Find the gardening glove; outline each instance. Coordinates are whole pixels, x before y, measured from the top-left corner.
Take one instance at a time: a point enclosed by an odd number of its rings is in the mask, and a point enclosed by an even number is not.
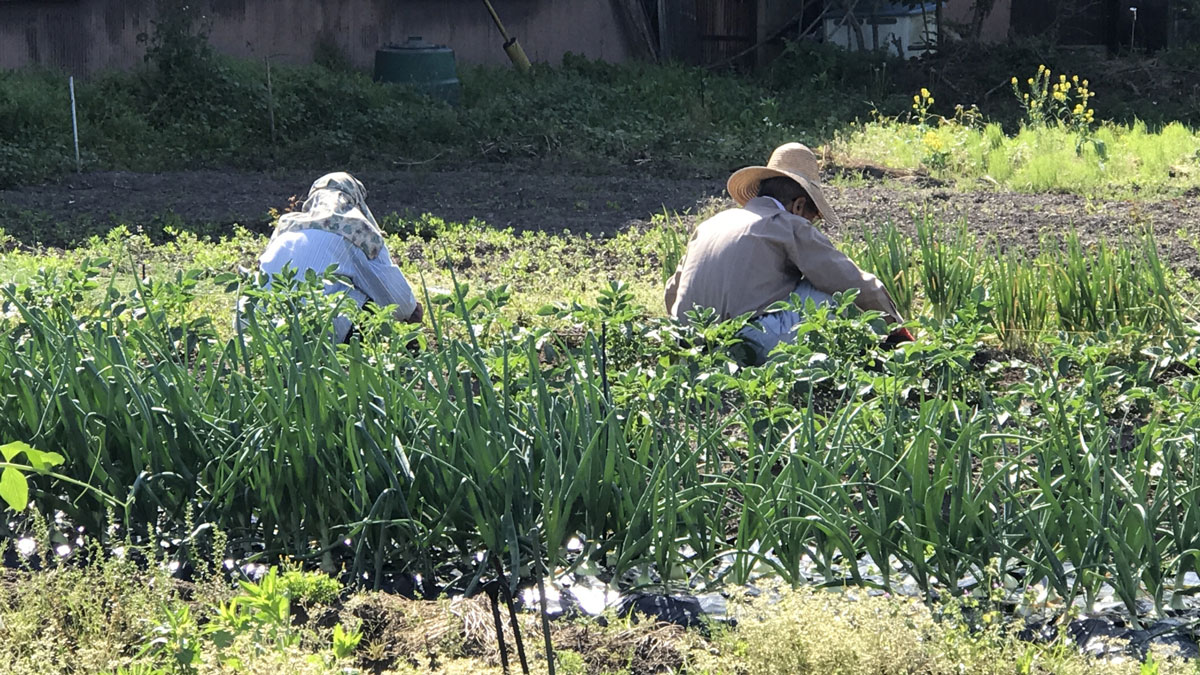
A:
[[[916,340],[907,328],[901,326],[892,331],[888,336],[884,343],[885,348],[894,348],[900,344],[906,342],[912,342]]]
[[[421,323],[423,318],[423,307],[418,301],[413,312],[407,320],[408,323],[417,324]]]

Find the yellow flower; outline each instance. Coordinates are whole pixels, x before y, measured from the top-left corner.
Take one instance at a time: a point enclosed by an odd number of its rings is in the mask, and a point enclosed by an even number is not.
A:
[[[1017,77],[1013,76],[1011,80],[1011,82],[1013,85],[1017,85],[1018,84],[1018,80]]]
[[[934,100],[931,96],[929,99],[928,97],[928,105],[932,106],[935,102],[935,98]]]
[[[1046,68],[1043,63],[1043,65],[1039,65],[1038,70],[1038,72],[1039,76],[1044,70],[1045,72]]]
[[[931,95],[928,89],[924,88],[920,89],[920,94],[922,97],[929,98]]]
[[[914,102],[919,103],[920,101],[920,96],[915,94],[913,98]]]
[[[1076,83],[1080,82],[1079,81],[1079,77],[1078,75],[1074,75],[1072,78],[1072,81]]]
[[[1027,83],[1029,85],[1033,85],[1034,83],[1034,79],[1032,78],[1028,78]]]
[[[934,131],[928,131],[923,138],[923,142],[927,148],[934,152],[941,152],[944,148],[944,143],[940,137]]]
[[[1060,74],[1059,79],[1060,83],[1065,83],[1067,79],[1065,74]]]

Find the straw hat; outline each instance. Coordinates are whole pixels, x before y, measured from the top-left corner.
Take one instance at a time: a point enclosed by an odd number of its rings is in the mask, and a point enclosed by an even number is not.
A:
[[[825,198],[818,182],[819,173],[817,160],[813,152],[802,143],[788,143],[777,148],[772,154],[766,166],[752,166],[741,169],[732,174],[727,183],[727,188],[730,194],[741,207],[757,196],[760,184],[765,179],[781,176],[790,178],[802,186],[808,194],[824,220],[835,226],[839,225],[840,221]]]

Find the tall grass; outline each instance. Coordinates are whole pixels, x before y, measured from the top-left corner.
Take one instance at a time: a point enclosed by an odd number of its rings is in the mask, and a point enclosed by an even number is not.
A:
[[[1040,284],[1046,275],[1045,266],[1042,260],[1029,261],[1013,250],[1002,253],[998,252],[988,272],[991,278],[990,288],[993,300],[994,326],[998,337],[1005,349],[1012,351],[1028,349],[1045,332],[1051,312],[1051,296]]]
[[[940,322],[961,314],[967,306],[982,310],[1002,347],[1015,352],[1038,351],[1038,345],[1056,330],[1089,334],[1115,327],[1127,327],[1158,335],[1181,335],[1188,331],[1182,308],[1186,299],[1178,290],[1176,276],[1163,266],[1152,231],[1117,242],[1101,240],[1089,246],[1072,230],[1060,239],[1048,236],[1036,250],[999,249],[995,244],[984,245],[961,223],[953,227],[939,226],[925,215],[914,219],[915,243],[892,224],[864,236],[864,243],[851,251],[864,268],[878,275],[905,315],[914,306]]]
[[[894,301],[902,315],[907,316],[911,314],[916,294],[916,283],[911,241],[907,240],[901,235],[900,231],[889,223],[884,229],[874,233],[868,232],[864,234],[865,245],[861,255],[862,263],[877,275]]]
[[[1200,185],[1200,133],[1179,123],[1170,123],[1153,132],[1140,120],[1126,126],[1107,122],[1097,127],[1094,137],[1106,147],[1104,156],[1098,155],[1094,145],[1079,146],[1076,132],[1060,127],[1024,127],[1009,136],[998,124],[975,125],[950,119],[932,128],[885,118],[851,127],[831,141],[830,150],[843,161],[866,162],[902,169],[926,170],[940,177],[975,184],[983,178],[1008,189],[1025,192],[1067,192],[1104,198],[1183,194]]]
[[[916,222],[916,231],[920,254],[923,289],[925,297],[932,309],[935,318],[943,320],[949,317],[959,308],[965,305],[976,288],[976,258],[979,249],[972,242],[964,220],[956,229],[939,231],[930,218],[926,217]]]

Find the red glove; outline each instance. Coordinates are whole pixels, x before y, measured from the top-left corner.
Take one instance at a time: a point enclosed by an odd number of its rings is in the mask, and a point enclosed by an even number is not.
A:
[[[915,338],[907,328],[900,326],[889,334],[884,344],[889,347],[894,347],[902,343],[915,341]]]

